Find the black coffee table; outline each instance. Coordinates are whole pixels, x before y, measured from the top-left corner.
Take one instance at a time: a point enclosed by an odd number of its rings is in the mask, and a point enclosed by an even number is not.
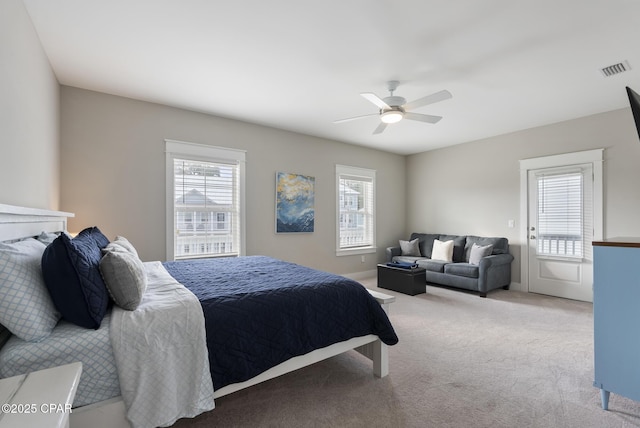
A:
[[[423,268],[406,269],[388,266],[385,264],[377,264],[378,282],[378,287],[400,292],[409,295],[414,295],[426,293],[426,270]]]

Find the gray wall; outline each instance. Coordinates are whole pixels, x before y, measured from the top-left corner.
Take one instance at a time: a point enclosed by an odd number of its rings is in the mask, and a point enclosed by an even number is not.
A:
[[[0,125],[1,132],[0,141],[0,203],[48,209],[59,209],[59,86],[28,15],[21,0],[1,0],[0,5]]]
[[[317,268],[342,274],[354,273],[374,270],[376,263],[384,260],[384,247],[395,244],[405,230],[405,167],[406,157],[361,147],[165,106],[63,86],[61,90],[61,209],[77,214],[69,223],[69,231],[78,231],[87,226],[96,225],[111,239],[118,233],[131,240],[145,260],[163,260],[165,256],[165,166],[164,139],[170,139],[247,150],[246,189],[247,231],[247,254],[265,254]],[[335,163],[377,170],[377,226],[378,255],[367,255],[363,264],[360,256],[336,257],[335,252]],[[277,171],[305,174],[316,177],[315,232],[311,234],[275,234],[275,175]]]
[[[374,270],[376,261],[383,261],[383,248],[414,231],[438,231],[447,233],[507,236],[517,261],[513,266],[514,282],[520,280],[519,159],[605,147],[604,184],[605,237],[624,235],[640,236],[640,222],[636,221],[640,210],[640,147],[629,108],[405,157],[192,112],[66,87],[60,89],[21,0],[3,0],[0,6],[0,127],[3,131],[0,146],[0,203],[77,212],[78,217],[70,222],[71,231],[96,223],[109,235],[121,234],[132,238],[146,260],[164,258],[164,162],[163,143],[165,138],[246,149],[248,153],[247,186],[247,254],[268,254],[340,273]],[[336,162],[378,170],[378,254],[362,264],[359,256],[335,257],[333,168]],[[274,175],[276,171],[296,172],[316,176],[316,232],[310,235],[275,235],[274,230]],[[514,229],[507,228],[509,218],[517,221]]]
[[[409,156],[407,160],[408,195],[422,194],[421,198],[408,198],[407,227],[405,234],[415,231],[488,236],[506,236],[509,240],[516,259],[512,266],[512,281],[520,283],[520,255],[522,250],[520,217],[519,160],[542,156],[604,148],[604,236],[640,236],[640,157],[640,144],[630,109],[623,109],[513,133]],[[516,228],[506,227],[510,219],[516,220]]]

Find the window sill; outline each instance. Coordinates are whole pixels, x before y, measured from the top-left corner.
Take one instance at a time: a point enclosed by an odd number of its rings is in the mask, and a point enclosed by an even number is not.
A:
[[[336,256],[345,256],[356,255],[376,253],[377,249],[376,247],[358,247],[360,248],[346,249],[340,249],[336,250]]]

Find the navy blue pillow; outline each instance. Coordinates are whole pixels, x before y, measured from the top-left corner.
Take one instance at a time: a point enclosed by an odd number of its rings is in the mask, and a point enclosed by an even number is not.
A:
[[[99,270],[99,263],[102,256],[101,251],[109,242],[96,226],[82,230],[73,240],[67,234],[62,234],[57,238],[45,249],[42,259],[42,271],[45,283],[56,307],[64,319],[82,327],[98,329],[106,312],[109,301],[108,291]]]

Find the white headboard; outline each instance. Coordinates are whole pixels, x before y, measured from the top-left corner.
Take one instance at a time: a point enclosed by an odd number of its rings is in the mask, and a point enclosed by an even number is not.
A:
[[[67,230],[67,219],[75,216],[73,213],[63,212],[0,204],[0,241],[6,241],[15,240],[38,235],[42,232],[59,232]]]
[[[30,237],[34,237],[38,235],[42,232],[59,232],[67,230],[67,218],[74,217],[73,213],[30,208],[10,205],[0,204],[0,242],[17,240]],[[10,333],[0,324],[0,348],[8,340]]]

